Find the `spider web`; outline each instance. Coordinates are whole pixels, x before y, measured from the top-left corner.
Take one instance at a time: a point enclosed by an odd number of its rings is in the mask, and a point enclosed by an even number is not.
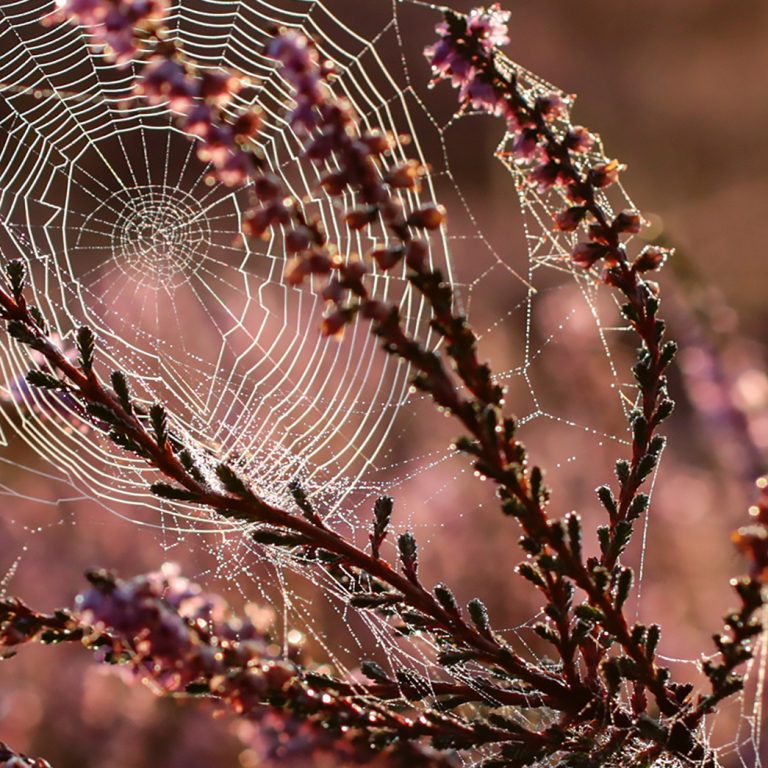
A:
[[[498,525],[493,494],[465,488],[466,462],[450,448],[453,430],[441,424],[422,432],[432,406],[410,388],[408,367],[382,354],[364,326],[354,326],[340,343],[322,339],[317,329],[323,302],[312,286],[292,289],[282,280],[286,257],[280,233],[259,244],[238,238],[248,192],[216,184],[165,104],[151,106],[132,95],[137,67],[117,69],[92,48],[83,30],[67,25],[40,27],[50,2],[20,0],[0,5],[0,243],[6,258],[22,258],[29,267],[31,300],[41,308],[65,346],[81,322],[97,331],[103,365],[127,371],[139,398],[168,403],[177,433],[236,464],[268,500],[288,505],[287,483],[297,477],[337,529],[363,543],[374,497],[386,492],[397,498],[396,530],[415,530],[424,555],[463,531],[445,518]],[[171,35],[201,67],[237,69],[251,84],[232,100],[231,110],[258,103],[266,119],[257,146],[289,189],[322,223],[344,257],[386,244],[386,233],[367,236],[345,228],[338,203],[318,190],[318,172],[297,160],[302,144],[281,115],[290,92],[263,51],[271,26],[278,24],[306,31],[337,68],[333,90],[350,101],[363,123],[398,136],[395,158],[416,157],[431,168],[420,194],[403,197],[407,210],[435,200],[449,207],[449,227],[431,245],[430,259],[450,280],[507,392],[533,455],[545,455],[554,489],[601,483],[612,460],[629,446],[625,419],[637,393],[629,377],[627,333],[611,296],[568,262],[572,236],[551,231],[552,214],[563,206],[556,193],[537,194],[507,159],[507,140],[485,117],[456,112],[453,94],[428,88],[430,74],[421,54],[440,10],[417,0],[367,0],[364,14],[353,0],[177,0],[168,13]],[[72,488],[59,499],[85,498],[148,529],[172,555],[197,534],[218,561],[215,570],[252,598],[254,591],[276,605],[287,626],[302,627],[343,673],[374,640],[392,669],[408,667],[437,680],[434,650],[424,638],[403,644],[378,615],[351,616],[343,588],[325,573],[251,544],[245,527],[148,494],[154,474],[95,434],[65,402],[57,403],[22,385],[30,353],[0,338],[0,381],[7,401],[0,420],[0,462]],[[433,346],[427,306],[398,272],[372,276],[373,295],[400,305],[409,332]],[[721,751],[722,755],[758,754],[763,667],[749,672],[759,693],[742,698],[741,727]],[[332,640],[292,573],[296,570],[320,587],[348,633],[347,648]],[[511,643],[538,656],[525,616],[507,630]],[[639,612],[645,554],[645,530],[636,556]],[[533,93],[557,90],[526,72],[522,85]],[[563,357],[584,362],[562,382]],[[621,188],[605,205],[632,207]],[[8,483],[2,488],[9,497],[35,496]],[[38,458],[19,462],[19,442]],[[500,162],[488,171],[484,157],[495,153]]]

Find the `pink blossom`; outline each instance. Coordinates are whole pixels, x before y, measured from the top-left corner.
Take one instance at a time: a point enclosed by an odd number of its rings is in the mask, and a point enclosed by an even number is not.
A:
[[[496,3],[487,9],[477,8],[470,11],[467,21],[467,32],[479,41],[486,53],[491,52],[493,48],[509,44],[510,40],[508,34],[508,23],[511,13],[501,10],[500,4]]]

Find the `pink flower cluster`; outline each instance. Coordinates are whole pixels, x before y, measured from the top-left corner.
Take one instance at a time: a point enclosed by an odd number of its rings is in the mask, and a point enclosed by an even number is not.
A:
[[[495,47],[509,44],[508,25],[510,13],[502,10],[497,3],[487,9],[475,8],[465,19],[461,30],[456,29],[452,19],[448,18],[435,27],[440,40],[425,49],[425,53],[439,79],[450,78],[454,86],[461,89],[461,99],[480,109],[485,109],[495,114],[504,114],[504,101],[496,91],[493,84],[486,79],[482,70],[475,65],[474,56],[491,57]]]
[[[232,121],[224,119],[222,110],[241,88],[241,80],[228,71],[197,71],[187,65],[173,44],[159,39],[168,9],[168,0],[61,0],[59,10],[47,19],[48,23],[66,21],[84,26],[98,43],[106,46],[108,54],[119,63],[126,63],[137,54],[141,28],[158,37],[150,47],[152,51],[142,77],[135,87],[136,93],[152,104],[167,103],[170,108],[181,115],[181,124],[190,134],[198,137],[197,153],[201,160],[212,163],[214,177],[223,184],[233,187],[242,184],[255,173],[254,157],[244,146],[260,131],[261,119],[257,109],[246,110]]]
[[[333,66],[321,58],[313,42],[296,31],[282,31],[268,47],[268,54],[280,62],[280,74],[294,89],[295,106],[288,117],[291,127],[307,137],[305,156],[325,171],[319,184],[327,194],[337,197],[351,191],[358,198],[358,206],[348,211],[344,220],[350,229],[360,230],[381,221],[403,244],[390,248],[377,249],[371,256],[380,270],[386,271],[406,260],[411,268],[424,268],[428,249],[424,243],[412,239],[410,229],[431,230],[441,227],[445,213],[437,206],[425,206],[406,215],[395,193],[399,190],[417,190],[424,170],[419,163],[411,160],[385,169],[383,159],[391,148],[390,138],[375,130],[360,130],[351,107],[345,100],[334,97],[323,85],[333,74]],[[321,293],[333,308],[323,322],[323,334],[338,336],[359,310],[371,320],[380,321],[389,313],[384,305],[370,299],[363,283],[368,268],[362,260],[343,261],[332,254],[318,222],[304,220],[292,201],[282,196],[282,190],[277,183],[265,188],[260,195],[257,181],[257,192],[265,205],[246,222],[248,234],[259,236],[275,225],[293,224],[285,238],[286,250],[296,255],[287,272],[288,284],[299,285],[312,275],[327,279]],[[349,295],[354,296],[355,302],[346,302]]]
[[[215,178],[227,186],[236,186],[244,183],[255,173],[254,156],[245,147],[246,143],[258,133],[261,127],[260,113],[255,109],[245,110],[232,122],[225,120],[221,110],[241,88],[240,80],[228,71],[213,71],[193,72],[181,59],[173,48],[166,49],[161,46],[150,61],[136,87],[137,93],[153,104],[167,102],[171,109],[180,114],[182,127],[190,134],[198,137],[197,152],[198,158],[213,165]]]
[[[585,158],[596,142],[588,130],[569,121],[570,99],[559,92],[543,93],[532,96],[520,90],[516,81],[502,75],[497,68],[495,46],[507,42],[507,15],[496,4],[490,8],[475,10],[465,17],[450,12],[436,30],[441,39],[424,50],[438,80],[450,80],[453,86],[460,89],[461,104],[505,118],[510,136],[510,154],[518,167],[526,169],[530,183],[542,194],[554,188],[561,190],[568,204],[555,215],[554,230],[571,233],[585,226],[589,239],[575,245],[572,254],[573,262],[587,270],[601,261],[609,272],[624,255],[619,243],[622,236],[637,234],[644,224],[638,211],[625,210],[610,218],[597,204],[595,194],[615,184],[624,168],[617,160],[590,163]],[[633,266],[638,273],[660,268],[668,253],[662,249],[649,247],[641,253]]]
[[[89,573],[90,588],[77,597],[76,612],[58,611],[51,615],[37,613],[16,599],[0,600],[0,650],[34,642],[74,642],[98,652],[104,660],[131,670],[130,678],[145,681],[161,693],[203,694],[222,703],[245,721],[240,735],[266,768],[332,765],[341,767],[362,764],[383,766],[410,765],[416,768],[448,768],[454,765],[450,757],[409,741],[421,732],[417,724],[382,705],[369,709],[352,699],[307,682],[302,644],[288,636],[287,648],[276,645],[266,632],[273,613],[250,605],[245,618],[236,616],[222,597],[204,592],[199,586],[182,577],[177,566],[166,564],[160,571],[124,581],[102,571]],[[49,768],[46,762],[29,760],[0,745],[0,768]],[[370,730],[376,735],[404,733],[406,740],[374,746]]]
[[[319,116],[316,108],[321,107],[325,101],[320,80],[332,72],[332,67],[328,61],[321,62],[317,49],[313,42],[301,33],[291,30],[286,30],[274,38],[267,46],[267,55],[281,63],[280,73],[293,87],[295,91],[296,105],[289,117],[290,124],[295,130],[308,133],[317,127]]]
[[[465,17],[450,14],[436,28],[440,40],[425,49],[425,55],[430,62],[437,81],[447,79],[460,91],[459,96],[461,104],[505,118],[511,136],[511,151],[518,163],[527,163],[530,167],[530,179],[542,192],[556,185],[567,185],[572,179],[561,163],[561,152],[587,153],[595,141],[586,129],[578,126],[570,128],[561,145],[551,146],[552,133],[549,127],[559,118],[568,118],[569,100],[559,93],[554,92],[539,95],[534,104],[529,104],[516,93],[512,94],[506,82],[495,69],[495,46],[508,42],[506,24],[509,15],[494,4],[490,9],[477,9]]]
[[[233,615],[222,597],[205,593],[199,586],[180,576],[178,566],[166,564],[160,571],[125,581],[100,572],[90,575],[92,587],[77,597],[77,608],[81,622],[120,640],[130,654],[135,674],[149,679],[166,692],[182,691],[190,684],[200,680],[211,681],[220,676],[226,677],[231,668],[243,669],[254,665],[238,682],[239,689],[227,693],[236,698],[239,709],[261,700],[268,686],[294,676],[294,670],[269,652],[270,641],[263,628]],[[113,650],[120,652],[120,642]]]
[[[166,103],[180,115],[180,124],[189,134],[198,137],[197,155],[214,167],[213,177],[231,187],[253,180],[253,201],[243,220],[243,235],[261,238],[275,228],[283,229],[286,252],[295,255],[286,272],[289,284],[298,285],[311,276],[324,278],[323,295],[333,308],[322,325],[325,335],[339,335],[358,312],[379,323],[390,314],[385,306],[370,299],[362,281],[369,268],[360,260],[343,261],[328,244],[319,222],[305,218],[301,205],[287,194],[278,177],[265,172],[263,160],[248,150],[248,144],[261,128],[260,112],[252,108],[231,121],[222,111],[241,87],[241,80],[230,72],[197,71],[186,63],[174,46],[157,35],[136,92],[152,104]],[[334,73],[333,65],[322,57],[312,40],[296,30],[277,30],[266,52],[279,63],[278,71],[292,88],[295,102],[287,117],[289,125],[307,141],[304,156],[324,170],[320,185],[327,194],[338,197],[350,191],[359,199],[359,207],[347,212],[346,224],[357,231],[380,221],[402,244],[372,254],[379,269],[388,271],[405,260],[412,269],[425,268],[428,250],[426,244],[412,239],[411,229],[428,230],[440,228],[445,214],[439,206],[425,206],[406,215],[396,193],[400,190],[416,191],[424,169],[413,160],[386,169],[382,159],[391,149],[390,139],[376,130],[360,130],[349,103],[333,96],[325,85]],[[96,28],[97,37],[109,27],[126,36],[125,48],[135,50],[138,39],[133,25],[155,23],[155,33],[160,31],[166,0],[65,0],[57,17]],[[506,39],[505,14],[495,8],[487,13],[473,12],[469,21],[476,44],[487,50]]]
[[[106,649],[116,658],[128,655],[134,675],[167,692],[183,692],[195,685],[226,704],[237,714],[255,722],[251,746],[268,765],[307,765],[318,752],[333,752],[340,760],[356,753],[356,748],[324,731],[311,722],[296,719],[290,710],[270,707],[269,703],[274,696],[309,711],[322,702],[321,697],[300,685],[296,663],[302,654],[299,646],[289,646],[288,657],[278,657],[264,627],[248,619],[235,616],[221,597],[203,591],[200,587],[181,576],[176,565],[166,564],[161,571],[123,581],[102,572],[90,574],[92,587],[77,598],[79,620],[112,640]]]
[[[84,26],[97,44],[104,46],[108,55],[116,61],[124,63],[133,58],[137,51],[135,27],[151,28],[162,20],[168,10],[168,0],[56,0],[57,10],[46,19],[47,23],[54,23],[60,21],[69,21]]]

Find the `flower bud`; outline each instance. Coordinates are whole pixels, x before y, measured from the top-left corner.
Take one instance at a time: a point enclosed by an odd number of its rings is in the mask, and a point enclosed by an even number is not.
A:
[[[321,292],[322,297],[324,300],[338,304],[342,299],[344,295],[344,288],[338,280],[332,279],[324,286]]]
[[[671,252],[667,249],[656,246],[650,245],[643,249],[636,259],[633,265],[634,271],[642,273],[659,269],[665,262]]]
[[[568,130],[566,137],[566,145],[568,149],[576,153],[583,153],[588,151],[594,146],[595,140],[594,136],[583,126],[574,126]]]
[[[359,284],[362,279],[367,273],[368,270],[363,262],[358,260],[354,260],[340,266],[339,268],[339,272],[346,283]]]
[[[445,219],[445,210],[442,206],[434,205],[428,205],[412,213],[407,220],[409,226],[430,230],[436,230],[442,225]]]
[[[424,175],[424,167],[417,161],[413,160],[410,160],[391,169],[387,175],[386,180],[390,187],[397,189],[413,189],[417,186],[419,178]]]
[[[564,113],[566,110],[567,103],[560,94],[554,92],[543,95],[537,98],[534,106],[541,116],[547,120],[552,120]]]
[[[313,274],[327,275],[333,270],[333,262],[328,254],[323,251],[312,251],[307,258],[310,272]]]
[[[589,269],[601,258],[605,255],[606,251],[605,246],[591,242],[584,242],[577,245],[572,254],[572,259],[575,264],[585,269]]]
[[[601,244],[602,245],[609,245],[612,241],[612,234],[609,228],[604,225],[600,222],[596,222],[588,227],[589,237],[592,242]]]
[[[301,226],[289,231],[285,237],[285,247],[287,252],[294,253],[305,251],[310,247],[310,234],[306,227]]]
[[[369,152],[373,155],[380,155],[385,153],[391,149],[391,145],[390,141],[386,135],[377,131],[371,131],[364,134],[361,140],[367,145]]]
[[[380,269],[386,271],[390,269],[400,262],[404,254],[404,250],[402,246],[396,246],[388,248],[377,248],[370,254]]]
[[[626,167],[615,160],[606,163],[600,163],[594,166],[590,172],[590,180],[593,186],[600,189],[608,187],[612,185],[618,181],[619,175]]]
[[[513,142],[511,150],[513,154],[523,158],[529,158],[533,156],[538,147],[539,133],[534,129],[524,129],[518,133]]]
[[[546,192],[558,182],[561,170],[560,165],[554,161],[550,161],[537,167],[531,172],[530,177],[531,181],[535,184],[540,192]]]
[[[255,237],[263,237],[266,233],[268,229],[277,224],[287,225],[290,221],[290,214],[287,208],[280,202],[273,202],[262,208],[254,211],[250,211],[245,218],[243,224],[243,230],[245,234]]]
[[[310,273],[309,265],[306,259],[298,258],[293,258],[288,264],[285,270],[284,276],[287,284],[291,286],[297,286],[301,285]]]
[[[378,208],[375,206],[366,206],[368,207],[355,209],[346,214],[345,220],[350,229],[359,230],[364,228],[375,221],[378,215]]]
[[[232,125],[233,134],[238,138],[244,139],[253,137],[260,131],[262,124],[260,113],[255,109],[251,109],[239,115]]]
[[[555,217],[555,225],[557,230],[564,232],[571,232],[577,229],[586,216],[587,212],[586,208],[582,206],[573,206],[559,212]]]
[[[281,193],[281,182],[275,175],[267,173],[257,177],[254,184],[254,189],[257,196],[261,202],[273,200]]]
[[[187,133],[204,138],[206,137],[212,123],[212,112],[210,107],[206,105],[198,105],[191,110],[187,116],[184,125],[184,129]]]
[[[307,147],[306,154],[308,158],[318,163],[321,163],[329,158],[335,149],[337,148],[338,138],[335,134],[329,132],[322,133],[314,138]]]
[[[349,320],[348,316],[348,312],[342,309],[338,309],[322,319],[321,332],[323,336],[339,339],[343,336],[344,329]]]
[[[387,305],[383,302],[376,300],[369,300],[363,303],[361,313],[365,318],[375,322],[382,322],[388,318],[391,313],[392,308]]]
[[[220,72],[204,71],[200,78],[200,97],[209,102],[218,105],[226,103],[231,97],[235,93],[239,90],[239,83],[237,78],[226,72]]]
[[[226,186],[237,186],[242,184],[251,176],[253,168],[251,157],[243,150],[229,156],[218,170],[217,175],[218,179]]]
[[[380,209],[385,222],[389,225],[402,221],[403,209],[402,204],[398,199],[390,198],[382,205]]]
[[[410,240],[405,248],[405,259],[407,266],[415,272],[422,273],[427,269],[428,248],[426,243],[421,240]]]
[[[640,232],[642,227],[643,221],[639,212],[631,210],[623,210],[614,218],[613,227],[616,232],[622,234],[636,234]]]
[[[322,178],[320,183],[324,190],[331,196],[339,196],[343,194],[349,182],[349,178],[347,173],[342,171],[327,174]]]

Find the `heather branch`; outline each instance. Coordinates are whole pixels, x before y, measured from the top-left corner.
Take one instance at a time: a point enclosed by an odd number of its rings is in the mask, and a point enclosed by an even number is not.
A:
[[[42,355],[50,366],[66,377],[69,393],[93,413],[99,424],[107,424],[114,443],[135,453],[179,486],[155,484],[152,489],[160,496],[211,508],[224,516],[297,534],[301,543],[338,557],[334,564],[357,570],[396,590],[397,602],[408,606],[427,619],[429,629],[472,651],[472,658],[503,670],[514,678],[529,685],[533,694],[527,701],[531,705],[537,702],[575,713],[578,702],[574,702],[568,689],[553,675],[526,662],[491,634],[473,627],[458,614],[443,607],[438,599],[423,587],[415,574],[414,552],[410,543],[402,545],[401,551],[407,572],[401,574],[386,562],[357,548],[338,534],[309,517],[294,515],[265,502],[252,492],[233,470],[221,463],[216,469],[224,491],[204,485],[199,472],[195,475],[188,462],[181,441],[168,439],[167,417],[156,405],[147,420],[135,404],[126,409],[122,397],[102,382],[92,365],[86,373],[53,343],[34,319],[27,306],[18,302],[5,290],[0,289],[0,306],[10,334]],[[540,741],[545,737],[534,732],[521,731],[513,737],[518,741]],[[501,736],[492,729],[477,738],[498,740]]]
[[[455,764],[450,755],[438,753],[417,743],[423,737],[461,742],[471,738],[473,732],[455,717],[416,722],[376,702],[361,703],[359,696],[320,692],[307,679],[301,647],[289,646],[287,656],[279,657],[270,652],[273,643],[264,629],[234,615],[220,597],[203,593],[197,586],[180,577],[171,565],[158,572],[124,582],[105,572],[88,573],[90,589],[78,596],[75,611],[61,610],[51,615],[35,612],[17,600],[0,601],[0,649],[35,642],[50,644],[74,642],[98,652],[105,663],[127,665],[159,694],[178,696],[205,696],[219,702],[239,716],[257,722],[268,721],[265,737],[279,724],[275,747],[286,742],[300,721],[302,732],[293,749],[302,749],[306,760],[321,760],[329,754],[337,764],[374,764],[394,768],[407,764],[424,768],[448,768]],[[267,748],[264,757],[268,758],[272,750]]]
[[[630,585],[631,573],[618,565],[618,559],[631,534],[631,523],[644,511],[648,499],[636,494],[656,462],[664,442],[654,434],[658,425],[671,411],[664,374],[674,352],[674,344],[663,342],[664,323],[656,318],[659,302],[654,289],[642,279],[642,271],[660,266],[662,253],[646,250],[631,264],[621,236],[637,232],[641,221],[639,214],[627,210],[613,217],[598,199],[597,192],[613,184],[621,168],[617,162],[591,165],[583,159],[593,140],[584,128],[573,128],[567,118],[568,103],[558,94],[545,94],[532,101],[521,86],[518,72],[495,51],[495,44],[505,39],[505,17],[495,5],[485,16],[478,10],[466,18],[447,11],[445,22],[437,28],[441,40],[426,51],[439,78],[450,78],[461,90],[460,98],[465,104],[505,117],[511,135],[512,153],[528,173],[528,182],[544,193],[555,187],[562,189],[572,205],[556,217],[555,228],[572,232],[589,222],[589,241],[578,244],[572,253],[575,263],[589,270],[599,262],[604,265],[602,280],[618,289],[628,301],[622,310],[642,342],[634,372],[640,389],[641,411],[631,414],[633,449],[631,461],[617,464],[621,492],[617,501],[606,487],[599,495],[609,513],[610,526],[601,535],[602,559],[598,566],[586,567],[573,543],[579,522],[571,517],[570,546],[561,524],[549,522],[543,507],[547,497],[530,491],[534,474],[521,489],[498,478],[531,542],[546,543],[558,556],[555,564],[546,559],[541,570],[545,575],[552,564],[586,592],[592,605],[600,612],[594,617],[617,640],[636,667],[639,682],[649,687],[663,712],[671,716],[678,708],[664,685],[668,672],[656,666],[625,620],[621,607]],[[561,653],[571,648],[559,625]],[[616,595],[610,596],[603,572],[615,583]],[[566,128],[556,128],[558,118]]]
[[[514,439],[514,423],[500,414],[501,389],[493,384],[489,368],[477,360],[475,338],[463,317],[453,315],[453,294],[437,272],[428,270],[425,245],[411,239],[409,228],[436,229],[442,222],[442,211],[424,208],[406,218],[391,191],[399,186],[416,189],[416,176],[397,169],[381,177],[376,172],[378,153],[370,153],[370,137],[363,133],[359,140],[346,128],[355,121],[343,103],[330,101],[319,89],[303,87],[305,72],[318,62],[309,55],[300,68],[291,69],[298,53],[312,47],[296,35],[281,34],[269,52],[283,61],[283,74],[296,88],[297,106],[293,114],[314,115],[310,126],[321,133],[306,150],[309,157],[324,161],[333,155],[340,169],[325,177],[325,185],[330,194],[341,194],[347,187],[357,192],[368,208],[348,213],[347,224],[356,230],[369,226],[380,216],[400,245],[372,254],[381,269],[391,269],[404,257],[411,270],[409,280],[427,299],[433,311],[433,326],[447,340],[446,353],[454,363],[456,374],[474,398],[466,399],[457,390],[440,357],[405,335],[396,308],[384,308],[371,301],[362,281],[363,268],[356,264],[355,276],[346,276],[341,283],[357,300],[344,305],[343,294],[332,291],[325,296],[339,307],[324,328],[333,334],[359,312],[374,320],[374,332],[384,340],[386,350],[407,360],[417,372],[414,381],[440,405],[459,418],[476,442],[460,441],[459,447],[477,457],[476,468],[499,484],[502,496],[524,527],[528,540],[551,547],[564,569],[546,568],[541,588],[556,616],[558,645],[569,682],[578,690],[580,681],[573,659],[575,645],[569,634],[570,587],[565,584],[563,576],[573,578],[600,610],[601,624],[618,640],[639,670],[641,683],[648,685],[667,714],[677,711],[662,682],[667,672],[656,668],[643,646],[635,640],[620,609],[630,585],[629,570],[616,570],[619,549],[614,528],[625,545],[628,534],[626,525],[629,510],[636,514],[643,504],[635,502],[635,491],[654,464],[661,446],[653,437],[653,419],[659,420],[656,407],[661,385],[657,349],[652,347],[649,379],[659,372],[651,386],[641,387],[644,402],[653,404],[653,415],[634,419],[635,447],[612,525],[604,558],[606,568],[618,579],[615,599],[566,544],[559,525],[550,523],[545,510],[546,496],[536,469],[526,473],[524,447]],[[562,174],[575,187],[584,187],[585,213],[593,213],[598,223],[594,236],[614,245],[614,260],[620,265],[619,228],[611,224],[612,239],[599,229],[610,229],[591,186],[607,186],[605,168],[600,177],[593,168],[588,179],[580,178],[568,152],[557,144]],[[528,111],[535,117],[529,130],[540,141],[554,145],[555,138],[543,113],[555,111],[551,104],[536,111],[526,104],[521,93],[509,92],[507,103],[514,106],[518,120]],[[309,246],[292,273],[295,283],[310,274],[324,274],[334,267],[317,269],[317,255]],[[491,53],[482,42],[473,53],[472,65],[481,68],[484,54]],[[653,313],[647,312],[636,324],[642,338],[648,341],[647,322]],[[447,32],[457,34],[450,26],[461,22],[449,13]],[[485,57],[488,68],[494,67],[492,55]],[[610,263],[612,254],[608,249],[603,257]],[[655,334],[660,335],[662,326],[654,323]]]

